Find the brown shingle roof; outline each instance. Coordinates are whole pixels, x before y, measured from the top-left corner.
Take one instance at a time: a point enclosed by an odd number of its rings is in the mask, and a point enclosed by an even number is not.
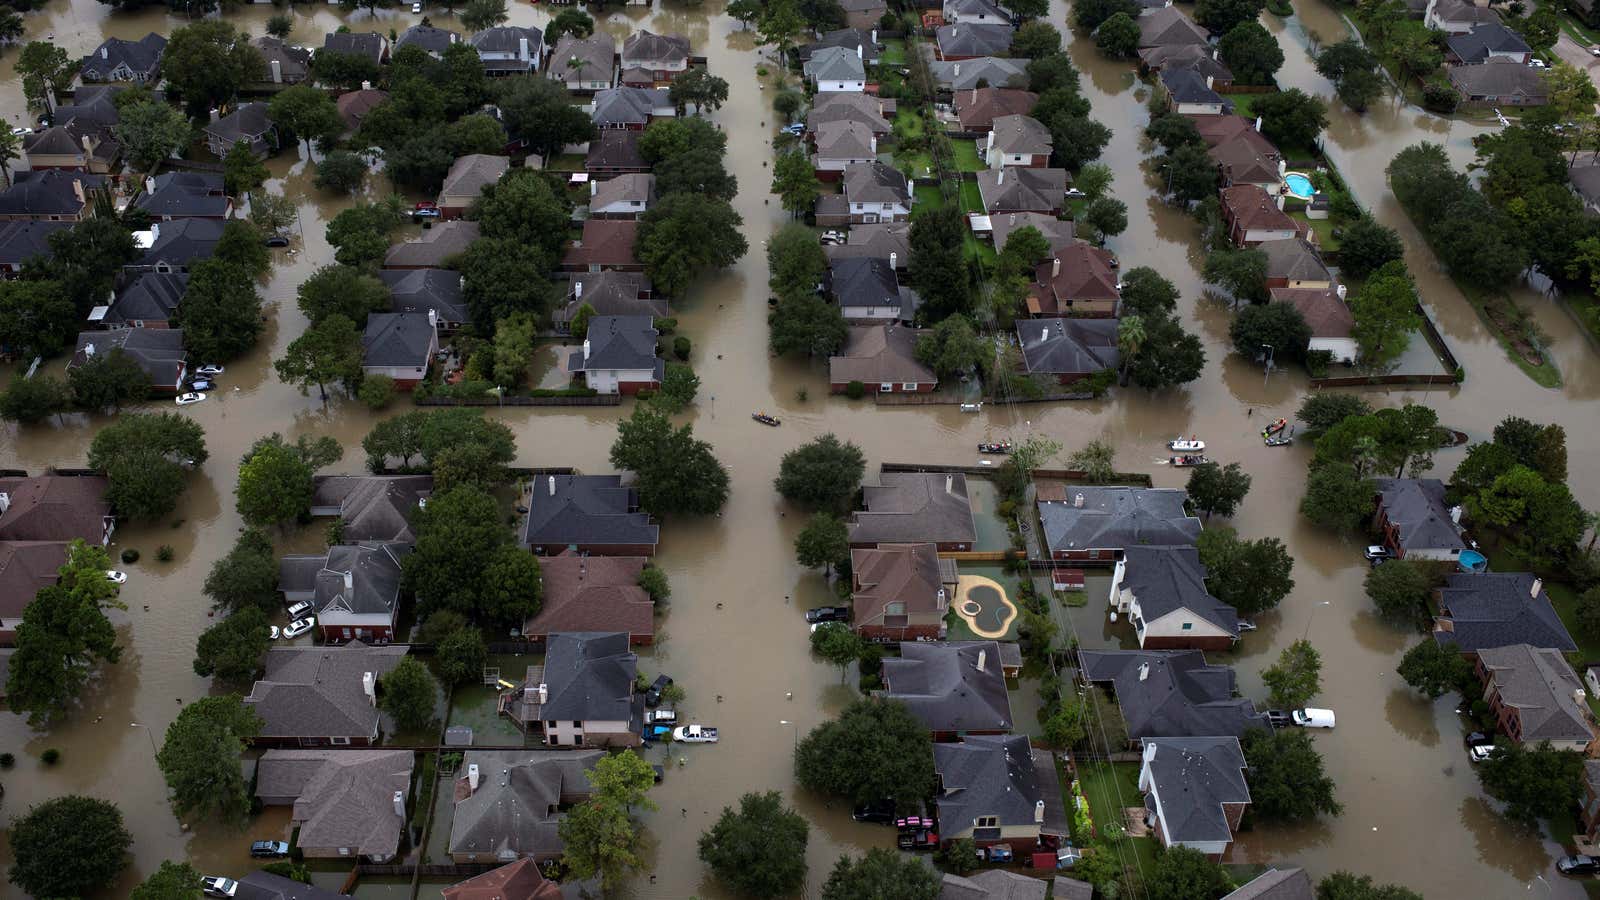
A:
[[[923,332],[905,327],[874,325],[851,328],[848,344],[841,355],[829,359],[830,384],[842,384],[857,381],[867,384],[894,383],[934,383],[938,379],[933,371],[915,359],[915,349],[918,338]]]
[[[627,632],[631,638],[652,637],[654,629],[653,614],[654,606],[648,594],[637,584],[647,560],[642,557],[581,556],[565,552],[561,556],[540,558],[544,594],[543,607],[524,627],[524,635],[538,637],[557,632]]]
[[[1270,291],[1272,301],[1292,303],[1298,310],[1311,328],[1313,338],[1341,338],[1351,336],[1354,324],[1353,315],[1350,309],[1334,288],[1317,289],[1297,288],[1275,288]]]
[[[523,858],[442,889],[443,900],[561,900],[562,894],[559,885],[545,879],[539,871],[536,861],[530,858]]]
[[[858,589],[853,592],[852,622],[855,627],[882,623],[889,603],[904,604],[904,615],[940,614],[949,598],[941,595],[945,582],[935,544],[928,543],[898,545],[884,545],[874,549],[856,549],[851,551],[851,572]]]
[[[570,245],[563,257],[563,266],[630,266],[638,264],[634,249],[639,223],[633,220],[602,220],[590,219],[584,222],[581,239]]]
[[[977,537],[964,474],[938,472],[900,473],[884,472],[880,476],[881,485],[863,487],[866,510],[856,513],[850,528],[851,544],[909,543],[922,542],[971,544]]]
[[[1234,220],[1236,227],[1248,230],[1280,230],[1299,231],[1297,223],[1277,205],[1264,189],[1255,184],[1237,184],[1222,190],[1221,195],[1224,212]]]
[[[1109,252],[1086,243],[1075,243],[1064,248],[1054,257],[1040,264],[1036,270],[1036,279],[1048,295],[1048,300],[1053,301],[1057,309],[1045,309],[1043,301],[1037,304],[1030,297],[1030,306],[1040,305],[1034,312],[1047,313],[1060,311],[1059,305],[1068,301],[1089,300],[1114,301],[1119,298],[1116,273],[1111,264],[1113,258]]]
[[[1029,91],[1005,88],[986,87],[957,92],[952,100],[962,128],[966,130],[976,130],[990,128],[995,118],[1007,115],[1025,115],[1031,112],[1039,96]]]
[[[57,583],[60,567],[66,562],[71,544],[63,541],[2,541],[0,545],[0,618],[9,619],[18,618],[40,589]]]
[[[454,220],[441,223],[424,232],[420,238],[392,246],[384,260],[384,268],[408,267],[413,268],[440,267],[452,258],[465,252],[470,244],[480,236],[481,232],[478,222],[462,220]]]
[[[37,477],[0,479],[0,492],[8,497],[8,505],[0,517],[0,541],[69,541],[80,537],[92,546],[99,546],[105,538],[105,520],[111,513],[110,503],[103,498],[109,486],[106,478],[99,476],[72,476],[42,475]]]

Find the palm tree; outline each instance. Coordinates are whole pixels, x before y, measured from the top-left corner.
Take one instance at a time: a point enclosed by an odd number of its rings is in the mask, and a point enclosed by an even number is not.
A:
[[[1117,342],[1121,358],[1121,365],[1118,384],[1126,385],[1127,375],[1133,356],[1137,353],[1148,336],[1141,317],[1137,315],[1128,315],[1119,322],[1117,333]]]

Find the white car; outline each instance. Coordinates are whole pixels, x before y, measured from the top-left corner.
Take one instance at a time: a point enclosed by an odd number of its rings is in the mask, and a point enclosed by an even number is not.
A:
[[[125,584],[127,580],[126,573],[116,570],[106,570],[105,573],[107,580],[115,584],[120,585]]]
[[[175,401],[178,406],[190,405],[204,401],[207,395],[202,392],[186,392],[176,397]]]
[[[1087,197],[1086,193],[1080,189],[1074,187],[1066,189],[1065,193],[1065,197],[1069,199],[1077,199]]]
[[[1482,762],[1488,759],[1495,753],[1497,748],[1494,744],[1473,746],[1469,748],[1469,760],[1474,763]]]
[[[231,898],[236,895],[239,887],[238,883],[232,879],[222,876],[203,876],[202,881],[203,892],[208,896],[214,897]]]
[[[287,640],[291,640],[307,633],[313,629],[315,625],[315,617],[308,616],[304,618],[293,621],[282,631],[282,637]]]
[[[278,640],[281,636],[280,627],[273,625],[269,627],[269,640],[274,641]]]
[[[14,127],[10,130],[13,136],[20,137],[32,135],[34,133],[34,129],[27,127]]]
[[[413,2],[411,5],[411,12],[414,14],[420,14],[423,10],[423,4],[420,2]]]
[[[674,728],[672,734],[674,741],[685,743],[716,743],[718,739],[718,733],[716,727],[697,725],[687,725]]]
[[[308,601],[300,601],[287,607],[287,615],[292,620],[300,618],[311,612],[314,609],[313,604]]]
[[[1537,58],[1530,58],[1528,65],[1531,67],[1541,69],[1547,68],[1547,65],[1545,61]]]
[[[1335,715],[1332,710],[1315,708],[1304,708],[1292,711],[1291,716],[1294,724],[1304,727],[1315,728],[1335,728]]]
[[[214,377],[223,374],[225,370],[223,366],[214,364],[207,364],[199,367],[195,370],[198,375],[209,376]]]

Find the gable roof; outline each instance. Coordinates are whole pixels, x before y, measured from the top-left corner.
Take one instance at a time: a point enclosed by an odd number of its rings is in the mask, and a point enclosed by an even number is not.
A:
[[[1197,548],[1187,546],[1129,546],[1124,549],[1124,575],[1119,588],[1133,594],[1140,608],[1141,616],[1146,623],[1152,623],[1174,612],[1187,611],[1233,636],[1238,636],[1238,614],[1235,608],[1222,602],[1208,592],[1204,581],[1206,570],[1199,560]]]
[[[1047,241],[1053,254],[1058,254],[1067,246],[1079,241],[1074,232],[1074,223],[1070,220],[1064,220],[1048,214],[1039,212],[1008,212],[990,216],[993,245],[1002,250],[1013,233],[1025,227],[1031,227],[1040,232]],[[856,226],[851,229],[853,237],[854,232],[864,226]]]
[[[1481,7],[1469,0],[1440,0],[1432,7],[1435,20],[1441,23],[1471,23],[1486,24],[1500,21],[1499,13],[1488,6]]]
[[[805,77],[814,81],[865,81],[865,66],[862,58],[858,56],[855,50],[839,46],[828,46],[817,49],[803,65],[803,73]]]
[[[941,885],[937,900],[1045,900],[1050,885],[1043,880],[1000,869],[979,871],[966,877],[946,873],[942,875]]]
[[[365,32],[361,33],[344,31],[325,34],[322,50],[325,53],[342,53],[365,57],[375,63],[381,63],[386,42],[383,36],[375,32]]]
[[[942,25],[936,31],[936,41],[940,54],[946,57],[957,56],[968,57],[991,56],[1008,53],[1015,30],[1010,24],[977,24],[963,23]]]
[[[228,115],[208,124],[203,128],[206,134],[226,144],[231,145],[241,140],[248,142],[263,136],[273,129],[273,123],[270,117],[268,104],[264,102],[252,102],[241,105]]]
[[[392,311],[399,313],[426,313],[432,309],[441,322],[464,322],[470,320],[470,313],[463,297],[462,275],[454,270],[434,268],[405,270],[380,270],[377,275],[390,289],[393,300]]]
[[[522,544],[555,549],[571,544],[656,545],[658,541],[658,526],[651,523],[648,515],[638,510],[637,492],[632,487],[624,487],[618,475],[548,475],[536,478],[527,501],[530,510],[524,523]]]
[[[344,895],[257,869],[238,879],[239,889],[233,900],[338,900]]]
[[[180,273],[143,272],[115,294],[109,307],[99,321],[104,325],[124,324],[136,321],[164,321],[174,318],[186,289],[188,276]]]
[[[186,217],[221,217],[226,215],[230,202],[226,195],[222,175],[213,173],[170,171],[154,177],[147,182],[146,189],[133,202],[134,207],[148,212],[155,216]]]
[[[1068,486],[1063,500],[1047,500],[1042,495],[1037,503],[1047,547],[1052,551],[1067,551],[1154,546],[1189,546],[1196,542],[1202,529],[1199,519],[1188,514],[1184,507],[1187,492],[1177,489],[1087,486]]]
[[[882,672],[884,697],[905,703],[913,714],[932,732],[1010,731],[1013,721],[997,643],[993,641],[960,641],[939,643],[900,643],[900,658],[884,658]]]
[[[439,196],[477,196],[485,186],[496,183],[510,168],[510,157],[485,154],[470,154],[456,158],[445,177]]]
[[[528,26],[501,25],[478,31],[469,38],[469,42],[481,54],[485,52],[496,53],[512,53],[521,54],[523,39],[528,42],[528,53],[535,59],[539,58],[543,45],[543,33],[538,27]]]
[[[149,377],[153,385],[175,386],[184,372],[187,355],[183,348],[183,338],[181,329],[161,329],[127,328],[128,329],[99,330],[79,333],[73,357],[68,362],[69,369],[85,364],[97,354],[105,354],[119,351],[132,358]]]
[[[977,173],[976,178],[984,210],[990,214],[1023,211],[1054,213],[1062,208],[1065,192],[1069,179],[1065,169],[1054,168],[1005,167],[996,169],[986,169]]]
[[[414,45],[431,53],[442,53],[452,45],[460,40],[460,34],[451,30],[438,28],[432,25],[416,24],[402,31],[395,42],[396,48]]]
[[[909,222],[880,222],[851,226],[846,244],[836,244],[823,248],[831,266],[835,261],[859,257],[889,259],[893,255],[896,269],[908,265],[910,257]]]
[[[1250,699],[1234,697],[1236,675],[1230,667],[1207,664],[1203,653],[1197,650],[1171,651],[1113,650],[1109,651],[1080,651],[1080,665],[1085,681],[1112,683],[1131,738],[1241,735],[1249,728],[1269,728],[1265,715],[1256,712]]]
[[[1542,580],[1529,573],[1453,573],[1437,594],[1440,611],[1433,635],[1440,644],[1455,643],[1463,653],[1521,643],[1539,648],[1573,652],[1578,648],[1554,609],[1544,589]]]
[[[1516,709],[1520,723],[1520,739],[1523,744],[1535,744],[1543,740],[1590,742],[1596,737],[1589,709],[1584,699],[1584,683],[1558,650],[1535,648],[1525,643],[1501,647],[1481,649],[1478,660],[1488,673],[1491,687],[1498,695],[1501,705]]]
[[[584,304],[590,305],[597,315],[665,317],[670,312],[666,299],[654,297],[650,282],[642,273],[605,270],[599,272],[572,273],[566,295],[566,302],[554,312],[553,317],[557,322],[570,322]]]
[[[548,721],[585,721],[626,722],[631,720],[634,704],[633,686],[637,673],[637,656],[630,650],[629,635],[623,632],[559,632],[548,635],[544,668],[544,681],[549,697],[541,703],[541,717]]]
[[[1315,900],[1310,877],[1300,868],[1270,869],[1227,895],[1221,900]]]
[[[864,92],[848,91],[827,91],[816,93],[813,97],[812,105],[806,116],[806,129],[815,133],[825,123],[846,121],[860,123],[877,135],[887,134],[892,128],[886,116],[890,114],[886,108],[889,102]]]
[[[592,789],[587,775],[604,751],[595,750],[534,751],[530,750],[466,750],[455,788],[455,802],[448,843],[449,853],[490,854],[508,861],[518,857],[559,855],[564,846],[558,832],[561,804],[588,797]],[[468,773],[473,765],[481,772],[477,790],[470,790]]]
[[[61,540],[0,540],[0,619],[18,619],[40,589],[56,584],[59,579],[59,570],[69,556],[71,543]]]
[[[1163,827],[1163,836],[1168,844],[1191,842],[1228,842],[1233,836],[1224,804],[1248,804],[1251,799],[1244,775],[1246,761],[1236,736],[1178,738],[1147,738],[1143,741],[1145,766],[1149,771],[1152,795]]]
[[[341,94],[336,101],[336,109],[346,127],[353,130],[357,128],[371,110],[386,101],[390,96],[388,92],[381,90],[364,88]]]
[[[1467,547],[1452,520],[1452,515],[1445,502],[1445,485],[1438,479],[1380,478],[1375,480],[1385,518],[1397,529],[1397,542],[1403,550],[1434,550],[1459,551]]]
[[[151,224],[152,241],[135,266],[152,267],[163,263],[170,267],[181,268],[212,256],[226,224],[218,218],[179,218],[169,222],[156,222]]]
[[[442,222],[423,232],[419,238],[410,239],[390,247],[384,261],[384,267],[438,267],[464,252],[481,234],[480,225],[474,221],[459,219]]]
[[[386,615],[392,618],[398,610],[402,575],[402,559],[411,552],[411,544],[395,542],[363,542],[359,544],[340,544],[331,546],[324,555],[288,555],[281,560],[278,590],[288,593],[313,591],[312,602],[318,618],[332,612],[359,615]]]
[[[613,266],[636,265],[638,261],[634,250],[640,223],[636,220],[605,219],[591,219],[584,222],[580,239],[569,245],[563,256],[563,264],[569,266]]]
[[[1580,163],[1569,170],[1569,179],[1573,188],[1586,203],[1593,204],[1600,204],[1600,162],[1591,162],[1586,164]]]
[[[1291,280],[1320,281],[1331,281],[1332,275],[1315,250],[1303,237],[1263,241],[1256,247],[1267,255],[1267,277],[1272,278],[1285,278]]]
[[[343,541],[347,543],[374,541],[410,543],[416,538],[409,518],[432,493],[433,479],[431,475],[385,476],[356,475],[313,475],[312,507],[338,507],[343,526]]]
[[[990,127],[998,117],[1013,115],[1024,115],[1030,112],[1038,100],[1037,94],[1024,90],[994,86],[954,92],[953,105],[963,130]]]
[[[686,36],[675,34],[656,34],[644,28],[628,36],[623,43],[620,60],[622,68],[655,68],[649,63],[664,63],[663,68],[686,65],[690,55],[690,43]]]
[[[844,120],[821,123],[815,130],[816,160],[873,159],[876,153],[876,139],[869,126],[857,121]]]
[[[270,35],[263,35],[251,41],[262,57],[263,67],[257,78],[263,82],[272,82],[272,62],[277,61],[279,74],[285,83],[302,81],[309,76],[312,53],[309,49],[292,45],[277,37]]]
[[[54,255],[49,242],[49,236],[59,231],[70,229],[73,223],[61,221],[36,221],[18,220],[0,224],[0,265],[18,267],[31,259],[48,260]]]
[[[1173,6],[1167,6],[1139,16],[1136,20],[1140,30],[1139,49],[1161,46],[1186,45],[1206,45],[1209,40],[1209,33],[1190,19],[1185,13]]]
[[[1139,50],[1138,55],[1143,65],[1152,71],[1160,72],[1166,69],[1189,69],[1203,76],[1209,76],[1218,81],[1233,81],[1233,75],[1226,65],[1214,57],[1215,51],[1207,45],[1188,43],[1175,44],[1147,47]]]
[[[1027,115],[1010,114],[994,117],[992,125],[993,145],[994,149],[1006,154],[1033,155],[1047,155],[1052,151],[1053,141],[1050,131],[1040,122]]]
[[[105,79],[120,66],[125,66],[136,75],[150,76],[158,68],[167,43],[167,38],[152,31],[136,42],[114,37],[106,39],[90,54],[82,59],[80,71],[101,80]]]
[[[1296,221],[1283,211],[1264,189],[1254,183],[1240,183],[1224,188],[1221,192],[1221,201],[1225,211],[1239,228],[1249,230],[1287,230],[1293,232],[1300,231]]]
[[[859,55],[859,59],[866,65],[877,65],[880,59],[880,52],[873,36],[874,32],[868,29],[844,28],[826,32],[816,41],[802,46],[799,50],[801,61],[808,61],[813,58],[821,51],[828,48],[839,48],[847,50],[851,55]]]
[[[587,169],[648,169],[649,165],[643,158],[638,146],[640,132],[623,129],[606,129],[600,131],[596,139],[589,142],[585,165]]]
[[[369,313],[362,341],[364,366],[381,367],[426,366],[436,344],[436,328],[426,313]]]
[[[243,701],[252,706],[263,721],[262,738],[368,737],[376,734],[380,717],[373,700],[366,695],[363,685],[365,672],[381,679],[397,666],[408,649],[400,644],[374,647],[357,640],[340,646],[275,647],[268,650],[264,661],[265,673]]]
[[[829,287],[841,308],[892,306],[900,306],[900,293],[895,269],[886,258],[868,257],[837,259],[830,263],[828,274]]]
[[[106,519],[112,512],[110,503],[104,498],[110,484],[104,476],[65,476],[44,474],[31,477],[0,478],[0,491],[9,499],[6,509],[0,513],[0,541],[52,541],[69,542],[74,539],[82,539],[91,546],[100,546],[105,536]]]
[[[1531,48],[1517,33],[1498,21],[1480,23],[1464,34],[1449,35],[1446,39],[1446,44],[1452,53],[1466,63],[1480,63],[1494,53],[1519,54],[1531,53]]]
[[[1230,182],[1247,182],[1255,184],[1276,183],[1280,180],[1280,164],[1283,158],[1274,145],[1252,128],[1239,129],[1223,126],[1216,132],[1202,132],[1202,137],[1211,143],[1207,155],[1216,162],[1225,179]],[[1195,117],[1234,120],[1238,117],[1226,116],[1222,117]]]
[[[659,334],[650,316],[630,316],[595,316],[591,318],[582,347],[573,351],[569,359],[569,371],[574,372],[601,370],[652,370],[658,380],[664,373],[665,362],[655,355]]]
[[[1448,74],[1452,85],[1468,99],[1483,97],[1509,98],[1519,96],[1529,98],[1530,105],[1543,104],[1548,97],[1548,90],[1544,80],[1534,69],[1513,60],[1502,58],[1491,58],[1482,63],[1449,67]]]
[[[13,216],[76,216],[82,214],[88,204],[87,193],[106,184],[103,176],[63,170],[30,171],[14,172],[11,186],[0,193],[0,215]]]
[[[1048,290],[1054,301],[1116,301],[1120,296],[1117,273],[1112,265],[1113,258],[1108,251],[1084,242],[1075,242],[1064,247],[1050,259],[1041,262],[1035,271],[1036,281]]]
[[[599,182],[590,182],[595,186],[589,200],[590,209],[598,209],[614,203],[653,203],[656,198],[656,177],[651,173],[627,173]]]
[[[953,562],[940,560],[935,545],[928,543],[880,546],[875,549],[853,549],[850,555],[852,576],[855,588],[852,594],[852,622],[855,627],[872,624],[882,624],[889,603],[903,604],[903,615],[938,614],[950,599],[947,584],[953,586],[957,578]]]
[[[894,168],[880,161],[853,163],[846,167],[842,178],[844,195],[849,203],[865,202],[894,203],[910,207],[910,192],[906,176]]]
[[[1353,313],[1336,288],[1273,288],[1269,293],[1272,301],[1290,303],[1297,309],[1310,327],[1313,338],[1343,338],[1352,336],[1354,325]]]
[[[53,115],[53,122],[60,124],[70,123],[87,130],[99,130],[104,132],[120,121],[120,112],[115,103],[116,95],[132,86],[124,83],[99,84],[83,84],[78,87],[69,103],[63,103],[56,106]]]
[[[525,857],[442,889],[443,900],[562,900],[561,886],[544,878],[535,859]]]
[[[1011,86],[1014,81],[1026,85],[1025,60],[985,55],[979,57],[956,61],[930,60],[928,64],[936,83],[940,88],[955,91],[968,90],[977,87],[980,80],[991,86]],[[1002,52],[1009,52],[1009,48]]]
[[[585,556],[564,552],[557,556],[539,558],[544,600],[540,611],[525,623],[523,635],[538,636],[561,632],[622,632],[631,636],[652,635],[654,603],[638,582],[648,560],[642,557]]]
[[[863,486],[865,510],[854,513],[850,529],[850,543],[855,544],[908,543],[922,542],[971,544],[977,537],[964,474],[933,472],[885,472],[880,474],[880,484]]]
[[[298,845],[315,848],[350,847],[355,855],[389,858],[396,853],[406,818],[396,812],[394,793],[408,794],[415,755],[409,750],[335,749],[276,749],[267,751],[257,763],[256,796],[263,797],[296,796],[291,820],[299,826]]]
[[[855,381],[873,385],[887,383],[905,384],[912,383],[922,384],[937,383],[936,373],[916,359],[915,350],[919,337],[926,332],[915,329],[890,325],[851,326],[846,347],[837,355],[829,358],[829,384],[846,384]]]
[[[979,816],[997,816],[999,829],[1036,826],[1045,834],[1063,834],[1066,825],[1058,779],[1048,751],[1033,751],[1026,735],[968,735],[957,743],[934,743],[934,765],[940,788],[935,799],[942,830],[957,833],[971,826]],[[1039,821],[1042,802],[1044,822]]]
[[[1171,99],[1177,103],[1211,104],[1221,105],[1224,101],[1222,96],[1213,89],[1206,76],[1195,68],[1168,66],[1161,69],[1159,76]]]
[[[1105,318],[1094,319],[1074,318],[1042,318],[1038,319],[1018,319],[1016,327],[1026,369],[1029,373],[1054,375],[1088,374],[1115,367],[1120,363],[1120,352],[1117,346],[1118,320]]]
[[[1009,21],[1009,16],[991,0],[944,0],[943,9],[945,16],[952,17],[960,15],[987,16],[992,16],[1003,21]]]
[[[587,38],[580,38],[573,34],[566,34],[561,37],[550,56],[547,71],[548,77],[563,82],[578,80],[612,82],[615,62],[616,46],[611,36],[603,32],[596,32]]]

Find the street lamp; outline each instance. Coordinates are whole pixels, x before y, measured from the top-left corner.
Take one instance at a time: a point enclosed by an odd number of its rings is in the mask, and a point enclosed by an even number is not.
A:
[[[793,729],[794,743],[794,748],[797,753],[798,746],[798,723],[787,720],[779,720],[780,726],[785,726]]]
[[[1303,641],[1308,638],[1310,626],[1314,620],[1315,614],[1318,607],[1331,605],[1331,601],[1320,601],[1312,604],[1312,612],[1308,619],[1302,638]]]
[[[131,722],[129,727],[143,729],[146,734],[152,748],[153,756],[158,757],[159,753],[153,738],[153,734],[151,730],[148,726],[135,722]]]
[[[1265,352],[1264,361],[1264,387],[1274,366],[1275,354],[1275,348],[1269,344],[1263,344],[1262,347]]]

